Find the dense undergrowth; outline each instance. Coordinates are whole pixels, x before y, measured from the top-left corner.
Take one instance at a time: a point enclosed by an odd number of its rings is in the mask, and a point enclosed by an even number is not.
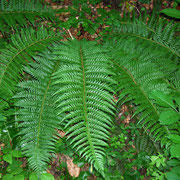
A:
[[[123,179],[127,180],[134,179],[162,179],[175,180],[180,178],[179,170],[180,166],[180,96],[179,42],[178,31],[179,25],[175,19],[168,20],[156,11],[151,15],[133,9],[134,5],[129,1],[122,1],[127,5],[122,14],[97,0],[91,1],[84,0],[80,2],[76,0],[69,2],[69,6],[63,6],[61,2],[51,6],[43,2],[20,0],[0,0],[0,7],[0,90],[0,176],[3,180],[46,179],[112,179],[116,180]],[[124,8],[123,3],[119,6]]]

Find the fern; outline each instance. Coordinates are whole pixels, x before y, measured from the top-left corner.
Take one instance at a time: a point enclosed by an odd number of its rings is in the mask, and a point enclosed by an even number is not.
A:
[[[34,24],[35,17],[37,17],[37,16],[41,18],[51,19],[52,20],[54,16],[54,14],[53,10],[42,5],[39,1],[35,0],[30,0],[32,1],[26,0],[8,0],[10,1],[5,0],[1,0],[0,5],[0,29],[3,33],[5,31],[4,26],[5,22],[8,26],[15,28],[13,29],[17,30],[17,23],[22,27],[28,26],[27,25],[27,19],[30,23]]]
[[[179,40],[174,38],[174,34],[177,30],[178,32],[179,25],[177,24],[173,24],[173,22],[168,23],[165,21],[158,18],[157,18],[153,15],[149,18],[148,16],[144,15],[142,15],[138,19],[134,13],[132,17],[124,15],[124,17],[120,20],[119,25],[118,27],[114,27],[114,32],[123,39],[128,37],[128,39],[132,38],[137,40],[138,39],[137,45],[142,44],[145,46],[149,45],[152,47],[148,47],[149,51],[153,48],[157,48],[161,50],[166,54],[166,52],[171,53],[179,57],[180,57],[179,44]]]
[[[53,81],[50,76],[58,69],[60,61],[51,61],[52,56],[53,55],[49,56],[51,52],[49,51],[45,54],[35,57],[36,63],[31,63],[30,66],[25,68],[25,72],[32,76],[32,80],[21,82],[18,86],[23,90],[13,97],[19,99],[15,105],[21,109],[16,113],[18,117],[20,133],[18,134],[22,136],[21,142],[21,146],[24,153],[28,158],[29,163],[31,168],[32,168],[40,175],[46,168],[47,163],[50,157],[50,152],[53,152],[54,148],[55,137],[56,133],[55,128],[60,128],[60,123],[61,121],[60,116],[57,116],[57,110],[54,102],[57,96],[53,96],[57,89],[52,85]]]
[[[117,45],[112,48],[117,50],[112,51],[112,55],[114,58],[112,60],[114,64],[115,70],[117,73],[117,79],[119,83],[117,87],[117,92],[120,91],[119,100],[123,101],[123,103],[129,101],[133,101],[137,107],[136,111],[134,115],[140,114],[140,119],[138,123],[143,127],[148,134],[156,141],[161,141],[162,145],[168,144],[168,140],[166,135],[170,133],[177,133],[173,127],[168,129],[166,126],[163,126],[158,122],[160,110],[149,97],[149,93],[153,90],[160,90],[169,93],[168,86],[163,79],[165,75],[159,70],[157,65],[151,62],[150,58],[154,55],[149,56],[149,54],[145,54],[145,51],[143,54],[137,53],[136,49],[133,47],[133,43],[131,40],[131,47],[129,42],[126,44],[117,43]]]
[[[134,139],[136,150],[137,148],[138,152],[146,152],[150,155],[156,155],[157,153],[162,151],[160,146],[159,142],[155,142],[151,136],[143,130],[143,128],[139,129],[139,134],[135,136],[135,141]]]
[[[75,41],[63,43],[53,48],[53,52],[49,52],[35,58],[36,63],[31,63],[31,67],[26,67],[25,72],[31,75],[34,80],[30,80],[19,84],[20,87],[24,89],[14,97],[20,99],[15,105],[21,108],[17,113],[18,117],[20,131],[19,135],[23,136],[21,142],[21,144],[25,154],[29,159],[30,166],[40,175],[46,167],[46,165],[50,156],[48,152],[53,152],[55,128],[65,125],[66,133],[74,148],[103,175],[104,174],[103,159],[105,154],[104,151],[104,147],[108,145],[106,142],[109,136],[109,130],[112,124],[112,120],[114,107],[111,84],[116,83],[109,77],[113,74],[108,68],[109,63],[107,57],[101,52],[100,48],[95,46],[96,44],[84,41],[80,42]],[[53,80],[51,77],[54,72]]]
[[[179,38],[175,37],[175,32],[179,30],[179,25],[177,24],[173,24],[173,22],[168,23],[164,20],[162,20],[158,18],[153,15],[149,19],[149,17],[145,15],[141,16],[141,14],[139,18],[135,18],[135,13],[132,17],[132,18],[124,16],[125,17],[121,19],[119,23],[119,27],[115,27],[114,30],[113,36],[116,40],[117,41],[121,41],[122,44],[126,43],[127,39],[130,43],[132,41],[136,41],[136,43],[133,43],[136,48],[140,51],[145,52],[143,51],[149,52],[149,55],[153,54],[150,52],[156,52],[156,58],[153,58],[153,63],[155,62],[159,67],[160,70],[165,74],[166,78],[170,79],[173,75],[174,73],[177,69],[177,64],[179,64],[180,51],[178,50],[180,49],[179,42]],[[177,75],[174,79],[178,79]]]
[[[108,131],[111,126],[111,116],[114,116],[113,109],[113,96],[109,93],[113,91],[110,87],[110,85],[115,82],[109,77],[112,73],[108,68],[108,60],[106,56],[102,54],[100,48],[96,47],[96,44],[84,41],[79,42],[76,41],[72,42],[64,43],[64,46],[60,46],[56,48],[54,53],[58,55],[57,58],[63,60],[64,62],[60,67],[57,73],[55,73],[56,82],[59,86],[59,91],[55,93],[59,95],[57,101],[58,107],[62,107],[58,114],[66,113],[66,114],[62,121],[66,123],[65,128],[67,131],[68,139],[71,139],[71,143],[84,158],[89,162],[94,165],[97,170],[103,175],[104,173],[103,161],[104,153],[104,147],[108,145],[106,142],[109,136],[109,131]]]
[[[5,99],[12,97],[14,90],[15,86],[20,78],[21,78],[19,74],[22,70],[22,66],[28,62],[32,61],[32,56],[41,51],[47,48],[47,45],[52,42],[58,40],[59,40],[60,36],[55,34],[56,33],[49,31],[49,32],[44,28],[42,27],[37,30],[37,32],[31,28],[31,29],[24,30],[22,29],[20,34],[16,34],[11,36],[12,43],[5,48],[7,49],[3,49],[1,54],[0,55],[0,97],[2,97]]]
[[[177,68],[177,70],[173,72],[171,76],[170,75],[169,79],[174,86],[176,91],[178,91],[180,95],[180,65],[178,65]]]

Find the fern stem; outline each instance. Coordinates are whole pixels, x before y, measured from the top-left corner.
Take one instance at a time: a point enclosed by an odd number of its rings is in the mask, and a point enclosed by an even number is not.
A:
[[[95,154],[93,145],[90,131],[88,119],[87,114],[87,109],[86,98],[87,100],[86,95],[86,78],[84,64],[83,54],[81,44],[80,46],[80,54],[81,64],[82,70],[83,86],[83,105],[85,121],[86,129],[88,140],[92,154],[93,154],[95,161],[95,162],[98,162],[97,158],[96,160],[96,156]],[[97,166],[99,166],[98,163],[97,164]],[[97,168],[101,169],[100,167]]]
[[[37,139],[37,143],[36,147],[39,147],[40,133],[42,118],[42,116],[44,108],[45,102],[49,88],[51,84],[52,80],[50,79],[47,85],[47,87],[44,94],[40,110],[40,114],[39,118],[38,129]],[[58,61],[55,66],[53,72],[52,71],[51,75],[55,72],[56,72],[57,69],[59,65],[60,61]]]
[[[44,111],[44,105],[47,95],[48,90],[51,83],[51,80],[49,80],[46,90],[44,94],[41,106],[39,120],[38,127],[37,142],[37,147],[39,147],[40,132],[42,119],[43,109]]]

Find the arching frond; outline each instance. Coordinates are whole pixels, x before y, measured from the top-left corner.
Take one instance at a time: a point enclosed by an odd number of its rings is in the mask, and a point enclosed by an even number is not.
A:
[[[73,41],[64,43],[64,46],[60,46],[55,48],[54,54],[58,55],[57,58],[63,60],[58,72],[55,74],[56,82],[59,86],[59,90],[55,93],[59,96],[57,100],[58,105],[61,109],[59,113],[67,113],[63,119],[66,124],[65,128],[66,128],[68,138],[73,146],[89,163],[93,164],[98,171],[103,175],[104,173],[104,166],[103,162],[104,154],[104,147],[108,145],[106,142],[109,136],[109,129],[111,126],[111,116],[114,116],[113,109],[114,109],[113,102],[113,95],[110,87],[114,82],[110,77],[113,73],[108,69],[109,62],[107,58],[96,44],[92,42],[80,41]]]
[[[141,129],[137,129],[139,130],[139,134],[135,136],[135,141],[134,139],[135,146],[138,152],[146,152],[150,155],[155,155],[159,152],[161,152],[161,148],[159,142],[153,140],[155,139],[151,138],[151,135],[150,135],[144,131],[144,130],[140,128]]]
[[[117,72],[117,77],[116,77],[118,81],[117,92],[119,92],[119,99],[123,102],[132,101],[137,107],[136,111],[134,115],[139,115],[140,118],[138,123],[155,141],[161,141],[161,145],[168,145],[168,140],[166,136],[171,133],[177,133],[172,126],[167,127],[160,124],[158,120],[161,109],[155,104],[153,100],[149,98],[149,95],[152,90],[159,90],[167,93],[169,92],[168,85],[164,80],[164,74],[159,70],[157,65],[152,62],[153,55],[150,56],[144,52],[143,55],[134,48],[133,43],[126,46],[120,43],[116,43],[118,44],[114,48],[113,46],[114,51],[112,51],[112,57],[113,57],[112,61],[114,64],[115,71]]]
[[[152,15],[150,18],[148,16],[144,15],[140,15],[140,17],[138,18],[134,16],[136,16],[134,13],[133,17],[127,16],[125,16],[121,19],[120,19],[118,27],[115,27],[114,30],[115,34],[112,35],[117,35],[120,41],[119,36],[123,39],[128,39],[132,38],[136,41],[136,45],[142,45],[148,47],[148,48],[150,52],[152,48],[155,48],[161,51],[165,54],[169,54],[167,53],[173,54],[178,57],[180,57],[179,44],[179,39],[175,37],[175,33],[178,29],[179,24],[173,24],[173,22],[167,23],[167,21],[158,18]]]
[[[32,76],[32,80],[24,81],[18,84],[21,90],[17,95],[13,97],[19,99],[15,105],[20,108],[17,113],[17,120],[19,123],[20,135],[22,136],[21,141],[21,146],[24,153],[28,158],[29,166],[34,170],[40,175],[45,169],[46,171],[46,166],[49,161],[50,156],[50,152],[54,152],[54,146],[56,138],[56,128],[60,128],[60,124],[61,120],[60,116],[57,116],[57,109],[54,103],[57,97],[53,96],[57,89],[55,86],[52,86],[53,81],[50,76],[58,69],[60,61],[51,61],[52,55],[50,57],[50,52],[47,51],[46,53],[35,57],[36,63],[31,63],[30,66],[25,68],[25,72]]]
[[[28,21],[33,24],[36,18],[34,17],[37,17],[49,19],[53,19],[54,15],[54,14],[53,10],[47,7],[42,5],[38,0],[8,0],[10,1],[5,0],[1,0],[0,5],[0,31],[4,32],[5,31],[4,27],[4,23],[5,23],[9,26],[14,28],[16,30],[17,23],[21,26],[26,26]]]
[[[152,15],[150,18],[146,15],[142,15],[138,18],[133,15],[132,17],[128,16],[129,17],[125,16],[119,20],[119,26],[114,28],[114,32],[112,34],[113,38],[117,41],[124,45],[133,44],[135,48],[139,51],[148,53],[148,56],[151,56],[151,54],[156,54],[156,58],[153,58],[153,63],[157,64],[160,71],[162,71],[167,79],[171,79],[174,75],[178,68],[180,53],[179,48],[180,50],[180,43],[179,39],[176,34],[176,30],[178,32],[179,27],[178,23],[174,24],[173,22],[168,22],[164,20],[158,18]]]
[[[0,97],[2,97],[6,99],[6,96],[10,98],[13,94],[14,88],[17,83],[19,78],[20,78],[20,74],[19,74],[22,70],[22,65],[27,63],[28,62],[32,61],[32,56],[41,51],[47,48],[47,45],[50,45],[50,43],[59,39],[60,39],[60,35],[56,36],[56,34],[55,33],[50,31],[48,32],[45,28],[41,27],[36,32],[33,29],[21,30],[21,33],[13,35],[12,35],[11,39],[13,43],[7,46],[6,49],[3,49],[1,54],[0,55]]]

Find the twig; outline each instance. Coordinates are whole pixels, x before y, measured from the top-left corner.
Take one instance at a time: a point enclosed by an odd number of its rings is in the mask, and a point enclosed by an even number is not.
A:
[[[139,9],[135,6],[136,9],[139,14],[140,14],[140,13]]]
[[[74,39],[69,29],[67,30],[72,40],[74,40]]]

